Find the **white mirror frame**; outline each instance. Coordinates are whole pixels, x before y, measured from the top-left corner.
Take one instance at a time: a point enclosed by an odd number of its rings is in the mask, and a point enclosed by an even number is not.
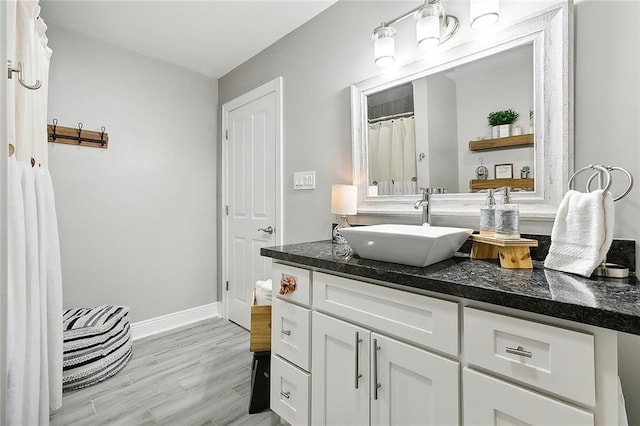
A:
[[[372,197],[367,195],[367,96],[385,89],[436,73],[528,43],[533,43],[534,61],[534,104],[535,118],[534,168],[535,188],[533,192],[513,193],[513,201],[520,205],[520,218],[536,221],[552,221],[561,200],[568,187],[568,181],[573,168],[573,113],[571,101],[573,95],[572,24],[570,3],[566,1],[545,11],[497,31],[494,37],[481,37],[439,52],[436,59],[425,59],[408,64],[351,86],[353,157],[353,183],[358,186],[358,215],[417,216],[421,213],[413,208],[413,202],[419,199],[419,195]],[[479,215],[479,207],[487,195],[480,193],[434,194],[431,213],[437,223],[439,217],[464,217],[471,218]]]

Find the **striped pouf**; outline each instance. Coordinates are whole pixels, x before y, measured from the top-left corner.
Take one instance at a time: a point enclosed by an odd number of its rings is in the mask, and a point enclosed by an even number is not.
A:
[[[99,307],[87,308],[75,308],[66,310],[63,316],[63,350],[64,354],[63,363],[63,391],[67,391],[86,387],[101,381],[115,374],[125,366],[132,353],[132,344],[128,312],[130,308],[126,306],[118,306],[104,305]]]

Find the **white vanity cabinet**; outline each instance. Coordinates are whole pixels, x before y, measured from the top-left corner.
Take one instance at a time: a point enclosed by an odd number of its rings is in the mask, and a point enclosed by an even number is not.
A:
[[[458,341],[458,308],[456,303],[408,293],[347,278],[314,272],[312,351],[312,425],[454,425],[459,424],[459,365],[457,361],[436,354],[425,348],[435,346],[457,357]]]
[[[617,337],[614,331],[453,297],[446,300],[344,276],[274,263],[274,283],[281,273],[295,273],[308,281],[309,295],[300,294],[297,301],[278,296],[273,305],[272,328],[271,408],[290,424],[297,425],[487,425],[496,426],[549,425],[618,425],[617,379]]]

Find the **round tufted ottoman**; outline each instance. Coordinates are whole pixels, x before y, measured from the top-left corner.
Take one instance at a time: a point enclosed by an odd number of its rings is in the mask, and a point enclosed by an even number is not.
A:
[[[101,381],[115,374],[125,366],[132,353],[132,345],[129,319],[128,315],[130,308],[126,306],[118,306],[104,305],[90,308],[75,308],[66,310],[63,316],[63,391],[67,391],[86,387]]]

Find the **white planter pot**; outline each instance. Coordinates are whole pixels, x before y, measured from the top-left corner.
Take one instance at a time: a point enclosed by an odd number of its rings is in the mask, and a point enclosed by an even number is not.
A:
[[[497,126],[499,130],[499,136],[500,138],[507,137],[511,136],[511,124],[506,124]]]
[[[499,130],[499,126],[492,126],[492,138],[499,138],[500,136]]]

